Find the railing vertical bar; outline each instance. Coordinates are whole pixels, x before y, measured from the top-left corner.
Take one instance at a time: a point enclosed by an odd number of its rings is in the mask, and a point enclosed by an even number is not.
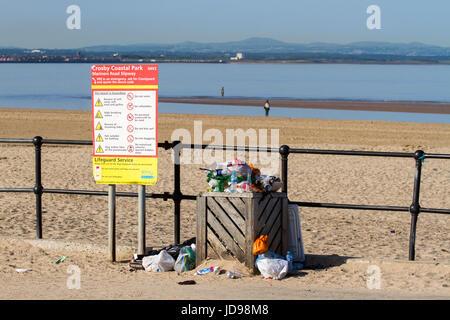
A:
[[[181,225],[180,227],[181,217],[181,199],[182,201],[181,184],[180,155],[182,146],[180,141],[174,141],[172,145],[173,150],[174,154],[174,191],[173,195],[174,207],[174,240],[175,244],[181,243],[180,238],[180,231]]]
[[[282,184],[282,192],[286,193],[286,197],[287,196],[288,190],[288,157],[290,152],[290,148],[286,145],[282,145],[279,150],[280,156],[281,154],[281,158]]]
[[[33,138],[33,143],[35,147],[35,185],[33,190],[35,194],[36,204],[36,231],[38,239],[42,239],[42,200],[43,188],[42,183],[41,160],[41,148],[43,141],[42,137],[37,136]]]
[[[424,158],[424,152],[421,150],[417,150],[414,155],[416,166],[414,182],[413,197],[412,203],[409,210],[411,214],[410,241],[409,239],[409,260],[414,262],[415,258],[415,248],[416,234],[417,222],[421,207],[419,203],[420,195],[421,172],[422,166],[422,162]]]

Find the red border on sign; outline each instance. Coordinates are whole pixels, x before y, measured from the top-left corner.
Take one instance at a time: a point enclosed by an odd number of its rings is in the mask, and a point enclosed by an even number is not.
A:
[[[146,157],[153,158],[158,157],[158,89],[112,89],[104,90],[100,89],[96,89],[91,91],[92,97],[94,97],[94,91],[122,91],[126,90],[139,91],[155,91],[156,98],[155,101],[156,102],[155,107],[155,127],[156,133],[155,131],[156,149],[156,155],[152,156],[138,155],[95,155],[95,120],[93,112],[94,108],[94,102],[91,98],[92,108],[92,123],[93,153],[93,157]]]
[[[92,131],[93,153],[93,157],[134,157],[157,158],[158,156],[158,89],[141,89],[127,88],[101,89],[91,89],[91,94],[92,116]],[[95,105],[94,98],[94,92],[99,91],[127,91],[125,90],[136,91],[155,91],[155,126],[156,154],[152,156],[144,155],[96,155],[95,150],[95,124],[94,109]],[[158,79],[159,65],[142,65],[145,67],[153,67],[157,70],[145,70],[145,72],[154,73],[155,81],[151,81],[148,85],[158,85]],[[92,67],[95,65],[91,65],[91,85],[93,84]],[[115,65],[101,65],[104,66],[117,66]],[[124,66],[123,64],[119,66]],[[143,84],[142,82],[138,84]],[[132,83],[128,85],[133,85]]]

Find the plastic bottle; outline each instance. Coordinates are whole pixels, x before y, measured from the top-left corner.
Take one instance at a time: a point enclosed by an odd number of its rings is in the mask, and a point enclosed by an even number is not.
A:
[[[288,272],[292,272],[293,270],[293,256],[291,252],[289,251],[287,251],[286,255],[286,259],[288,263]]]
[[[199,270],[198,269],[195,273],[195,275],[200,275],[212,272],[218,272],[216,271],[220,268],[217,266],[213,267],[210,267]]]
[[[237,185],[238,179],[236,174],[237,173],[233,171],[233,172],[230,179],[230,187],[229,191],[233,193],[237,191]]]
[[[228,271],[227,274],[226,274],[228,278],[233,279],[237,279],[242,278],[242,274],[235,270],[230,270],[232,271]]]

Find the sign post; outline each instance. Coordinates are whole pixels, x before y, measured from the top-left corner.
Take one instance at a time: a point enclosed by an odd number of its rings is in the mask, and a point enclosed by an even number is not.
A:
[[[108,191],[108,248],[110,259],[110,261],[115,262],[116,260],[116,193],[116,185],[110,184]]]
[[[145,254],[145,185],[154,185],[157,181],[157,110],[158,88],[158,65],[93,65],[91,69],[93,145],[93,174],[96,184],[121,185],[127,185],[134,184],[139,185],[138,254]],[[111,256],[115,259],[115,226],[110,225],[110,237],[109,244],[114,252]],[[113,218],[112,209],[112,199],[110,196],[110,224],[115,224],[115,212]]]

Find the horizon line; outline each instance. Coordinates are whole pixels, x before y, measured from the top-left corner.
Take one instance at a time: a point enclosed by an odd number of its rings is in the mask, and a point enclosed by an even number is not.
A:
[[[30,50],[30,49],[37,50],[77,50],[95,47],[110,46],[114,46],[123,47],[128,46],[151,45],[158,45],[167,46],[181,44],[185,43],[204,44],[202,45],[211,44],[220,44],[238,42],[244,42],[250,40],[256,39],[263,40],[280,42],[285,44],[296,45],[328,44],[333,45],[339,45],[343,46],[358,43],[378,43],[403,45],[408,44],[419,44],[427,46],[433,46],[443,48],[450,48],[450,46],[439,45],[426,43],[419,41],[400,42],[388,41],[375,41],[359,40],[348,42],[329,42],[325,41],[305,42],[295,42],[285,41],[267,37],[250,37],[240,40],[234,40],[214,42],[206,42],[187,40],[169,43],[147,42],[124,44],[109,44],[87,45],[78,47],[62,48],[52,47],[54,48],[46,47],[27,47],[5,46],[0,45],[0,49],[7,49]]]

